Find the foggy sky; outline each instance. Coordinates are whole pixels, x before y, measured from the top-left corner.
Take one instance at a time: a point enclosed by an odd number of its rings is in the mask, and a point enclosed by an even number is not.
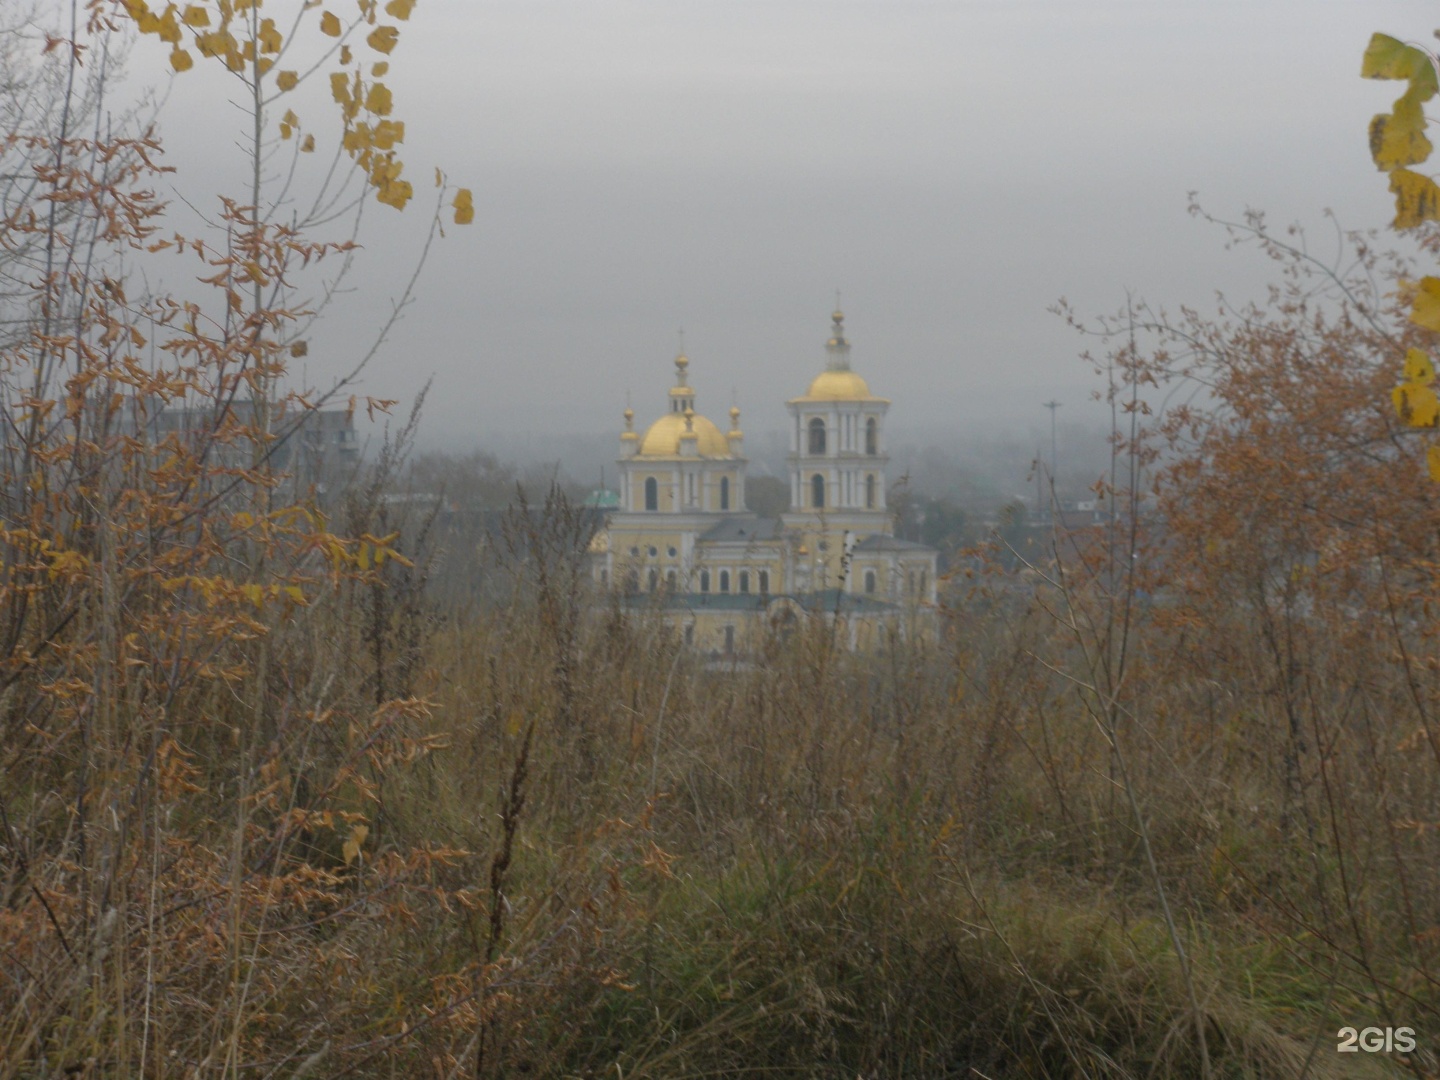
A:
[[[891,431],[1049,430],[1041,402],[1058,397],[1066,421],[1099,420],[1080,339],[1045,309],[1064,296],[1085,314],[1123,307],[1128,289],[1157,303],[1211,306],[1217,289],[1241,298],[1258,292],[1268,272],[1255,253],[1226,251],[1223,233],[1186,215],[1188,191],[1221,217],[1263,207],[1275,222],[1299,221],[1329,244],[1328,207],[1346,228],[1383,228],[1391,215],[1385,179],[1368,160],[1366,123],[1397,96],[1400,84],[1360,80],[1359,60],[1372,30],[1433,43],[1434,5],[1417,2],[1178,2],[923,2],[512,0],[421,0],[391,61],[397,111],[408,120],[407,159],[423,200],[432,164],[475,191],[476,223],[435,245],[421,280],[419,298],[363,378],[363,392],[405,399],[433,376],[425,423],[428,440],[460,448],[523,437],[541,457],[551,432],[618,432],[628,393],[641,426],[661,414],[682,326],[701,412],[720,419],[735,398],[747,431],[779,429],[784,406],[822,366],[835,290],[842,290],[854,365],[892,405]],[[367,263],[349,307],[316,335],[304,375],[318,383],[355,355],[367,316],[398,290],[417,249],[423,209],[403,219],[377,207],[366,226]],[[183,161],[209,121],[178,98],[165,113],[172,158]]]

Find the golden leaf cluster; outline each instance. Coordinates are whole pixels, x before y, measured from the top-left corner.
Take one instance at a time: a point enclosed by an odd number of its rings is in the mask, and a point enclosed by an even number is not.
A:
[[[1394,226],[1399,229],[1413,228],[1426,220],[1440,220],[1440,189],[1432,178],[1413,171],[1408,167],[1428,160],[1433,146],[1425,135],[1423,104],[1437,94],[1436,58],[1426,50],[1377,32],[1372,38],[1362,60],[1362,77],[1404,80],[1408,86],[1389,113],[1377,114],[1371,121],[1369,132],[1372,158],[1379,169],[1390,174],[1390,189],[1396,197],[1396,215]]]
[[[1434,148],[1427,136],[1423,105],[1440,91],[1440,59],[1429,51],[1381,33],[1374,33],[1362,59],[1362,77],[1401,80],[1407,85],[1390,112],[1373,116],[1369,130],[1370,152],[1377,167],[1390,175],[1389,188],[1396,201],[1395,229],[1413,229],[1428,221],[1440,221],[1440,187],[1433,178],[1409,168],[1427,160]],[[1435,377],[1433,363],[1423,351],[1411,347],[1404,362],[1404,381],[1391,392],[1397,414],[1409,427],[1434,428],[1440,420],[1440,404],[1432,387]],[[1411,303],[1410,321],[1430,331],[1440,331],[1440,277],[1426,276],[1417,283]],[[1427,453],[1427,467],[1432,478],[1440,482],[1440,447],[1431,446]]]
[[[405,166],[394,148],[404,140],[404,121],[387,121],[394,111],[393,91],[380,79],[388,73],[388,60],[373,62],[367,79],[347,38],[364,32],[365,47],[388,58],[400,41],[400,27],[380,21],[381,13],[401,23],[409,19],[416,0],[390,0],[381,8],[377,0],[357,0],[358,14],[348,24],[332,9],[319,10],[316,24],[321,35],[335,40],[326,53],[337,58],[339,69],[330,73],[332,98],[340,108],[343,126],[342,147],[364,174],[378,201],[402,210],[414,195],[413,185],[401,176]],[[293,92],[305,78],[298,66],[275,70],[291,45],[271,18],[260,18],[257,10],[264,0],[209,0],[180,7],[170,2],[161,10],[152,9],[148,0],[121,0],[121,6],[143,35],[152,35],[171,45],[170,65],[177,74],[193,69],[196,60],[184,44],[188,33],[191,47],[203,57],[221,62],[228,70],[258,86],[273,75],[274,95]],[[468,224],[474,219],[469,192],[463,190],[453,203],[456,224]],[[288,109],[278,128],[282,139],[291,139],[301,120]],[[314,137],[309,135],[297,145],[302,153],[315,149]],[[305,12],[319,4],[306,3]]]

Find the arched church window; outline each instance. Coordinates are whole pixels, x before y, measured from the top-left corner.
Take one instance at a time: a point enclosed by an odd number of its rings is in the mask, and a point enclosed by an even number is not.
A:
[[[810,421],[808,427],[808,452],[813,455],[826,454],[826,428],[824,419],[816,417]]]
[[[867,476],[866,481],[866,509],[874,509],[876,505],[876,477],[872,474]]]
[[[676,589],[677,583],[677,576],[676,571],[672,569],[666,572],[666,584],[667,590],[673,593]]]
[[[878,454],[878,427],[876,419],[872,417],[867,420],[865,428],[865,451],[867,455],[873,456]]]
[[[722,477],[720,483],[720,507],[721,511],[730,509],[730,482],[728,477]]]
[[[866,570],[864,577],[864,591],[868,594],[872,594],[876,592],[876,575],[874,570]]]
[[[825,505],[825,480],[822,474],[817,473],[812,476],[811,484],[812,508],[823,508]]]
[[[648,511],[654,511],[658,510],[658,483],[655,477],[650,477],[645,480],[645,509]]]
[[[719,591],[722,593],[730,593],[730,577],[728,569],[719,571]]]
[[[707,594],[710,590],[710,572],[707,570],[702,570],[700,574],[700,591]]]
[[[748,570],[740,570],[738,578],[738,588],[740,593],[747,594],[750,592],[750,578]]]
[[[658,584],[658,571],[652,568],[648,574],[648,591],[655,592]]]
[[[769,575],[767,570],[761,569],[758,574],[758,583],[761,594],[768,594],[769,590]]]

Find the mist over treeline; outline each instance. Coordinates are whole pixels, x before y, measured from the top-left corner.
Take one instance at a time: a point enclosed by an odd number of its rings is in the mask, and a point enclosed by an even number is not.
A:
[[[1050,501],[1051,438],[1048,424],[1027,427],[991,428],[969,425],[950,430],[932,427],[890,431],[888,483],[927,498],[946,500],[977,514],[989,516],[1001,507],[1015,502],[1031,508]],[[449,501],[479,508],[500,508],[512,500],[517,482],[534,493],[554,482],[580,498],[595,490],[616,487],[617,433],[540,434],[518,431],[488,431],[469,441],[422,442],[413,462],[412,484],[442,485]],[[1110,429],[1091,423],[1059,421],[1055,441],[1055,495],[1066,504],[1093,498],[1093,485],[1108,471],[1111,458]],[[769,477],[786,483],[787,434],[780,429],[746,431],[747,478],[751,486]],[[749,508],[766,514],[783,510],[770,498]]]

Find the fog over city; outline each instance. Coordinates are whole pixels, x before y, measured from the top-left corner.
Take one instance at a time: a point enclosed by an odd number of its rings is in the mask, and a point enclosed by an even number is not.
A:
[[[1398,94],[1396,85],[1359,79],[1360,56],[1372,31],[1429,38],[1434,6],[1417,2],[819,2],[467,2],[431,0],[419,4],[391,61],[418,199],[405,216],[372,205],[361,237],[373,257],[316,336],[299,377],[323,385],[364,350],[386,297],[399,294],[419,255],[431,163],[474,191],[477,221],[433,246],[407,312],[361,377],[360,392],[407,401],[432,378],[422,435],[428,445],[460,451],[476,447],[582,470],[612,454],[627,400],[642,426],[661,412],[682,327],[700,411],[716,417],[738,403],[751,452],[758,456],[784,424],[783,404],[821,367],[838,289],[857,369],[891,401],[890,442],[967,449],[990,441],[1027,459],[1050,440],[1045,401],[1058,400],[1061,441],[1093,448],[1109,414],[1089,399],[1098,384],[1078,354],[1088,344],[1047,310],[1063,296],[1084,316],[1117,310],[1131,294],[1171,307],[1260,294],[1269,269],[1253,250],[1226,250],[1225,231],[1186,212],[1191,190],[1207,211],[1227,219],[1259,207],[1278,223],[1301,222],[1317,252],[1332,249],[1335,229],[1384,229],[1391,200],[1366,151],[1366,123]],[[214,125],[178,84],[160,115],[171,157],[205,190],[196,150],[217,173],[234,165],[215,152]]]

